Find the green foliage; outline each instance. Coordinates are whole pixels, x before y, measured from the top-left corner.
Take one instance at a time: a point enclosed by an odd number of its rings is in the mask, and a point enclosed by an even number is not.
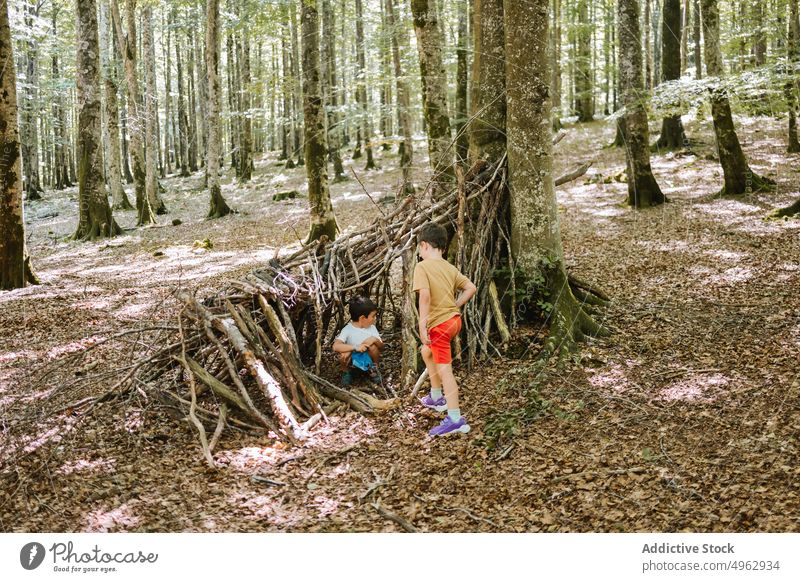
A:
[[[493,411],[488,417],[484,430],[484,434],[480,441],[482,445],[489,449],[494,449],[499,447],[508,440],[517,436],[523,431],[525,427],[542,418],[550,416],[560,421],[567,422],[575,420],[577,416],[575,412],[565,411],[549,399],[543,397],[540,390],[547,377],[540,364],[537,363],[512,369],[506,377],[498,383],[499,391],[513,391],[521,393],[525,398],[524,403],[521,407],[508,411]],[[584,402],[580,401],[576,403],[575,410],[581,410],[584,406]]]

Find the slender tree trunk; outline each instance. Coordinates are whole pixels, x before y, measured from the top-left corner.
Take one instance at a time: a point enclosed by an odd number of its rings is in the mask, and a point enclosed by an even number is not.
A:
[[[143,40],[142,47],[145,59],[145,101],[144,105],[145,121],[145,192],[151,207],[155,209],[157,214],[165,214],[166,210],[164,203],[158,192],[158,163],[159,141],[157,126],[157,101],[155,71],[155,62],[153,46],[152,13],[152,6],[146,5],[143,11]]]
[[[252,177],[254,164],[253,159],[253,139],[251,110],[251,90],[250,41],[247,29],[242,32],[241,40],[240,61],[240,86],[241,90],[240,127],[241,141],[239,163],[239,179],[244,182],[249,181]]]
[[[24,19],[29,35],[25,43],[26,48],[22,61],[25,66],[25,80],[22,111],[20,117],[21,126],[20,130],[22,147],[23,165],[25,178],[24,182],[26,198],[30,200],[40,199],[43,192],[40,176],[38,124],[39,120],[38,79],[38,43],[33,29],[34,25],[34,19],[38,17],[39,8],[34,0],[23,0]]]
[[[165,98],[164,129],[165,172],[168,174],[173,174],[173,166],[174,138],[171,109],[172,97],[171,66],[171,44],[173,13],[171,10],[166,23],[162,22],[162,28],[164,31],[165,41],[163,45],[164,55],[165,81]]]
[[[210,192],[210,207],[208,218],[218,218],[228,215],[231,210],[222,196],[220,182],[220,166],[219,162],[221,150],[220,93],[219,69],[220,55],[219,12],[219,0],[206,0],[207,6],[206,31],[206,74],[208,81],[208,103],[209,113],[207,126],[208,130],[208,151],[207,155],[208,185]]]
[[[681,36],[681,15],[680,8],[681,0],[664,0],[662,18],[662,68],[664,81],[672,81],[680,78],[681,60],[680,40]],[[683,147],[686,141],[680,114],[663,118],[661,133],[656,145],[658,148],[675,149]]]
[[[318,0],[301,0],[301,15],[303,47],[303,84],[305,132],[304,146],[310,210],[311,226],[307,242],[318,240],[324,236],[331,241],[335,239],[338,229],[330,196],[327,171],[327,153],[324,105],[321,94],[320,73],[319,24]]]
[[[129,162],[129,156],[127,122],[128,116],[126,104],[126,96],[124,91],[119,95],[120,115],[121,142],[122,156],[122,168],[126,183],[131,184],[135,182],[131,170]]]
[[[73,186],[69,176],[67,120],[65,112],[66,103],[59,99],[53,99],[51,109],[54,127],[54,161],[55,189],[60,190]],[[54,47],[52,55],[52,78],[54,83],[61,83],[59,68],[58,50]],[[54,38],[58,36],[57,18],[59,11],[55,6],[52,12],[52,29]]]
[[[654,6],[651,23],[653,38],[652,50],[653,54],[653,69],[652,84],[649,89],[655,88],[660,83],[662,76],[661,68],[662,66],[660,23],[662,18],[661,0],[654,0]]]
[[[193,111],[193,119],[198,120],[195,126],[195,138],[199,167],[207,167],[208,114],[208,89],[209,85],[207,74],[205,48],[200,46],[200,41],[201,35],[198,30],[198,34],[193,34],[193,39],[194,53],[197,57],[199,64],[197,68],[197,87],[196,96],[193,101],[193,108],[196,107],[197,116]],[[203,184],[207,186],[207,172]]]
[[[549,0],[532,0],[525,2],[504,0],[504,13],[506,65],[508,161],[512,228],[512,252],[516,267],[528,278],[543,277],[552,307],[550,337],[546,350],[553,351],[564,348],[588,335],[598,335],[605,332],[583,310],[571,292],[566,273],[553,175],[549,60],[547,35]]]
[[[391,106],[392,98],[390,37],[387,25],[386,6],[389,0],[381,0],[380,56],[381,60],[381,101],[380,118],[381,132],[383,136],[382,149],[386,151],[391,150],[391,138],[393,135],[393,119]]]
[[[798,0],[788,0],[788,17],[787,54],[788,67],[787,76],[787,81],[785,85],[785,92],[789,114],[788,135],[788,153],[800,152],[800,141],[798,141],[797,120],[798,91],[797,74],[797,68],[800,64],[800,53],[797,48],[800,41],[800,20],[798,20]]]
[[[297,165],[304,166],[304,150],[302,142],[303,138],[303,121],[302,88],[300,68],[300,51],[298,37],[297,10],[296,5],[294,0],[289,0],[290,6],[291,37],[292,57],[291,63],[292,71],[292,76],[295,81],[293,87],[293,110],[295,114],[295,138],[294,147],[298,157]]]
[[[504,14],[504,0],[474,0],[474,21],[473,34],[474,54],[472,67],[473,81],[471,88],[470,160],[472,165],[481,158],[496,164],[506,151],[506,86]]]
[[[114,56],[116,52],[113,48],[113,34],[109,36],[110,28],[110,23],[108,19],[108,2],[104,0],[100,8],[101,19],[100,26],[100,38],[103,78],[106,102],[105,101],[106,123],[104,141],[106,145],[106,161],[108,169],[107,179],[111,193],[113,210],[128,210],[133,208],[122,185],[122,176],[120,150],[118,91],[117,71]]]
[[[199,145],[197,113],[197,97],[198,93],[197,88],[200,82],[201,75],[197,75],[197,82],[195,79],[195,68],[203,68],[202,62],[198,62],[197,67],[195,67],[195,60],[198,54],[195,48],[195,39],[197,35],[190,28],[187,43],[187,56],[186,60],[187,72],[187,101],[188,105],[187,114],[187,119],[189,131],[188,136],[188,161],[189,169],[191,173],[197,172],[199,168],[198,161],[198,157],[200,154]]]
[[[326,101],[328,108],[327,120],[328,150],[330,159],[333,163],[334,175],[333,183],[346,180],[340,151],[341,143],[341,133],[340,116],[336,111],[339,101],[338,97],[339,91],[337,79],[336,56],[336,32],[334,12],[330,4],[330,0],[321,0],[323,28],[321,47],[322,54],[321,63],[322,79]]]
[[[189,134],[188,119],[186,107],[185,85],[184,80],[181,45],[181,34],[177,33],[175,37],[176,62],[178,91],[178,101],[177,108],[179,131],[179,145],[180,175],[187,178],[190,174],[188,164]]]
[[[458,39],[457,56],[455,121],[456,141],[456,159],[459,164],[465,165],[468,159],[469,145],[469,135],[466,129],[466,125],[468,117],[468,78],[467,61],[468,39],[468,0],[459,0],[457,5],[458,11]]]
[[[551,66],[552,76],[552,97],[554,113],[554,124],[559,126],[562,113],[562,76],[560,59],[562,43],[561,34],[562,0],[552,0],[552,7],[553,11],[552,22],[552,62]],[[477,26],[477,16],[474,25]]]
[[[691,3],[691,0],[682,0],[681,23],[681,76],[686,72],[688,65],[688,41],[689,19]]]
[[[627,164],[628,186],[628,204],[637,208],[654,206],[663,203],[666,199],[654,178],[650,164],[648,120],[645,105],[647,101],[642,76],[642,58],[638,0],[618,0],[618,20],[620,40],[619,56],[621,89],[623,101],[626,111],[624,132]]]
[[[710,88],[712,115],[717,147],[724,175],[724,186],[720,195],[737,195],[762,190],[769,190],[774,183],[769,179],[756,175],[750,168],[743,152],[736,133],[726,90],[720,83]],[[701,0],[702,19],[706,66],[709,77],[725,77],[719,41],[719,20],[717,0]]]
[[[73,238],[84,240],[93,240],[99,237],[112,237],[122,232],[113,218],[103,176],[101,129],[100,67],[97,8],[95,0],[76,0],[77,20],[77,57],[76,70],[79,112],[79,150],[78,157],[79,223]]]
[[[404,190],[405,194],[413,194],[415,189],[411,177],[411,165],[413,161],[413,146],[410,111],[410,92],[407,80],[403,74],[401,58],[401,48],[404,52],[408,43],[407,33],[398,18],[399,11],[395,6],[395,0],[387,0],[387,23],[392,33],[392,56],[394,69],[396,104],[399,130],[402,138],[399,146],[400,164],[403,177]]]
[[[127,118],[127,125],[130,136],[130,148],[133,161],[133,175],[135,187],[135,194],[138,217],[137,225],[150,224],[156,222],[155,213],[157,209],[152,206],[146,194],[145,187],[146,177],[144,143],[145,136],[144,117],[139,101],[140,95],[136,63],[137,54],[136,35],[136,0],[126,0],[126,14],[127,34],[122,27],[122,22],[119,10],[118,0],[112,0],[111,8],[117,40],[124,59],[128,97],[127,102],[128,113]]]
[[[641,29],[644,34],[644,66],[645,68],[644,75],[645,88],[648,90],[652,89],[653,83],[652,84],[653,55],[650,35],[651,31],[652,0],[644,0],[644,19]]]
[[[701,36],[701,21],[700,0],[693,0],[693,38],[694,52],[695,78],[699,80],[702,78]]]
[[[767,48],[767,37],[765,29],[765,13],[764,2],[761,0],[757,0],[752,4],[754,32],[755,37],[754,46],[754,56],[755,66],[759,67],[766,64]]]
[[[436,14],[435,6],[433,0],[411,0],[411,7],[417,39],[423,92],[422,98],[428,136],[430,164],[434,174],[432,180],[433,185],[432,196],[437,198],[449,189],[454,176],[450,121],[447,110],[447,81],[442,58],[442,41]]]
[[[23,201],[23,182],[22,159],[18,120],[17,82],[7,0],[0,0],[0,152],[4,152],[0,159],[0,239],[0,290],[9,290],[23,287],[28,283],[39,283],[31,269],[25,243],[25,227]]]
[[[235,48],[234,31],[230,30],[228,34],[226,43],[227,67],[228,76],[227,77],[229,120],[229,137],[231,157],[231,167],[236,170],[237,178],[239,177],[239,144],[240,140],[239,121],[237,102],[238,88],[235,61]]]
[[[360,127],[363,133],[367,158],[365,170],[371,170],[377,167],[374,160],[372,144],[372,126],[370,114],[369,101],[367,86],[367,74],[365,52],[365,40],[363,24],[363,11],[362,0],[355,0],[356,20],[356,43],[357,65],[357,84],[356,97],[361,109],[361,116]]]
[[[587,122],[594,120],[592,73],[591,58],[592,54],[591,45],[591,32],[593,25],[589,17],[589,0],[578,0],[577,9],[578,20],[577,39],[577,50],[575,68],[575,92],[576,108],[579,122]]]
[[[288,2],[283,5],[284,19],[281,35],[282,53],[282,67],[283,77],[282,81],[283,95],[283,116],[284,122],[283,137],[284,157],[286,160],[285,168],[290,169],[296,167],[293,159],[295,155],[295,131],[294,114],[292,104],[293,84],[297,81],[292,76],[292,71],[290,65],[290,44],[289,40],[290,28],[289,12],[290,6]]]

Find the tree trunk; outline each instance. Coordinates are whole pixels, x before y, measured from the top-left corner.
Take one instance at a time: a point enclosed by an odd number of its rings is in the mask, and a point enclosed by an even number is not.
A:
[[[172,33],[173,11],[171,10],[168,17],[167,23],[162,22],[162,28],[165,41],[163,45],[164,55],[165,81],[165,98],[164,102],[165,108],[164,116],[165,124],[164,140],[165,162],[165,170],[166,174],[173,174],[173,169],[174,137],[171,112],[172,108],[171,57],[171,39]]]
[[[503,0],[474,0],[474,54],[472,67],[473,77],[471,100],[470,149],[469,155],[472,165],[481,158],[493,163],[498,163],[506,150],[506,69],[499,65],[505,62],[505,44]]]
[[[432,195],[435,199],[448,190],[453,180],[454,173],[453,164],[453,151],[451,147],[451,130],[447,107],[447,80],[442,59],[442,41],[433,0],[410,0],[417,40],[423,91],[422,98],[428,136],[430,164],[434,174]]]
[[[67,121],[65,113],[65,103],[60,99],[53,99],[51,109],[53,119],[54,141],[54,167],[55,189],[60,190],[72,186],[69,175],[68,154]],[[60,83],[59,61],[58,50],[54,47],[52,55],[52,78],[54,83]],[[58,33],[57,20],[59,10],[54,6],[52,14],[52,22],[53,36],[57,37]]]
[[[128,97],[127,102],[128,113],[127,118],[127,126],[130,136],[130,147],[133,164],[133,175],[135,187],[135,194],[138,217],[137,224],[142,225],[154,223],[156,209],[151,204],[146,194],[145,186],[146,178],[144,143],[145,133],[144,123],[145,119],[139,102],[140,96],[136,62],[137,55],[136,14],[136,0],[126,0],[126,14],[127,34],[122,27],[122,22],[119,10],[118,0],[112,0],[111,8],[117,40],[124,59]]]
[[[328,108],[327,120],[328,150],[330,159],[333,164],[334,174],[333,183],[339,182],[347,179],[345,175],[340,151],[341,145],[341,116],[336,110],[339,104],[339,89],[337,79],[336,56],[336,37],[335,16],[329,0],[322,0],[322,16],[323,22],[321,67],[324,91]]]
[[[238,106],[237,99],[238,94],[237,75],[237,68],[235,65],[235,50],[234,31],[230,30],[227,36],[226,48],[227,64],[227,88],[229,119],[229,135],[231,158],[231,167],[235,169],[237,177],[239,177],[239,149],[240,139]]]
[[[77,50],[76,79],[79,113],[78,150],[79,223],[73,238],[81,240],[93,240],[99,237],[112,237],[122,232],[113,218],[109,203],[102,170],[100,71],[98,26],[95,0],[76,0],[77,20]]]
[[[759,67],[766,64],[767,48],[767,38],[765,28],[764,4],[763,0],[756,0],[752,5],[753,14],[754,40],[754,60],[755,66]]]
[[[681,0],[664,0],[662,18],[662,77],[664,81],[679,80],[681,72],[681,49],[680,45],[681,33]],[[674,149],[684,147],[686,140],[680,114],[663,118],[661,134],[656,144],[657,148]]]
[[[39,152],[39,138],[38,125],[39,121],[38,78],[38,44],[34,30],[34,21],[38,16],[40,5],[31,0],[23,0],[24,21],[28,32],[28,37],[25,43],[26,48],[22,61],[25,66],[25,79],[22,111],[20,117],[20,128],[24,174],[25,178],[24,183],[25,192],[27,200],[36,200],[41,198],[42,189],[40,175]]]
[[[457,57],[455,122],[456,140],[456,161],[463,166],[467,164],[469,148],[469,135],[466,129],[466,125],[468,117],[468,80],[467,61],[468,39],[468,0],[458,0],[458,46],[456,52]]]
[[[387,12],[386,5],[391,0],[381,0],[381,22],[380,45],[381,67],[381,109],[380,113],[381,131],[383,138],[382,149],[386,151],[391,150],[391,139],[394,134],[393,127],[393,120],[391,103],[393,99],[392,93],[391,72],[391,43],[387,23]]]
[[[304,151],[302,141],[303,137],[302,100],[302,89],[300,67],[300,50],[298,38],[297,10],[294,0],[289,0],[291,32],[292,61],[291,59],[292,75],[294,80],[293,103],[293,109],[295,116],[295,129],[294,133],[295,137],[294,147],[298,157],[297,165],[304,166]]]
[[[552,306],[551,329],[546,351],[560,350],[589,335],[605,333],[583,310],[570,289],[565,268],[552,166],[551,105],[549,95],[550,78],[547,37],[549,0],[532,0],[524,3],[516,0],[504,0],[504,13],[506,65],[508,162],[511,198],[512,250],[516,267],[530,280],[537,276],[544,279]]]
[[[177,32],[175,38],[176,66],[177,72],[178,94],[178,101],[177,108],[179,132],[179,143],[180,175],[187,178],[190,174],[188,163],[189,137],[188,117],[186,109],[186,104],[185,87],[181,53],[181,34]]]
[[[208,151],[207,155],[208,185],[210,192],[210,206],[208,218],[218,218],[228,215],[231,210],[222,196],[220,182],[221,127],[220,114],[220,103],[219,60],[220,46],[219,23],[219,0],[207,0],[206,41],[206,67],[208,83],[208,106],[209,112],[207,125],[208,129]]]
[[[250,46],[249,33],[246,28],[241,34],[239,68],[240,77],[239,81],[241,98],[240,117],[240,133],[241,137],[239,163],[239,179],[243,182],[249,181],[252,177],[254,164],[253,159],[253,141],[251,109],[251,90]]]
[[[681,13],[681,69],[680,74],[682,75],[686,72],[688,64],[688,39],[690,4],[691,0],[682,0],[683,3]]]
[[[292,79],[292,74],[290,65],[289,20],[289,3],[283,4],[284,20],[281,30],[282,65],[283,121],[283,153],[282,158],[286,160],[285,169],[291,169],[295,167],[293,159],[296,153],[294,149],[295,137],[294,139],[295,128],[292,101],[292,84],[296,81]]]
[[[413,194],[414,186],[411,177],[411,165],[413,161],[413,147],[410,110],[410,92],[407,80],[403,74],[401,60],[401,48],[405,50],[408,42],[406,31],[397,17],[399,11],[394,7],[395,0],[387,0],[387,23],[392,32],[392,53],[396,90],[396,103],[398,122],[402,140],[399,146],[400,164],[403,177],[404,190],[405,194]]]
[[[787,101],[789,115],[788,134],[788,153],[800,152],[800,141],[798,141],[797,122],[798,89],[797,76],[797,68],[800,63],[800,52],[798,52],[798,44],[800,40],[800,20],[798,20],[798,0],[789,0],[787,46],[787,59],[788,63],[787,80],[784,88]]]
[[[200,45],[200,34],[192,34],[194,53],[197,57],[199,64],[197,68],[197,87],[196,98],[193,94],[193,108],[195,108],[198,115],[195,115],[195,110],[193,109],[193,120],[197,120],[196,125],[193,125],[199,160],[198,161],[199,167],[207,167],[207,156],[208,122],[208,90],[209,84],[207,76],[206,57],[203,49]],[[205,179],[203,184],[206,185]]]
[[[695,78],[699,80],[702,78],[701,38],[701,13],[699,0],[693,0],[693,38],[694,52]]]
[[[100,26],[100,50],[102,57],[102,70],[106,101],[105,105],[106,121],[104,141],[106,145],[106,161],[108,169],[107,181],[111,192],[113,210],[128,210],[133,208],[122,185],[122,178],[120,148],[119,119],[118,98],[117,100],[118,87],[113,45],[113,40],[109,36],[108,3],[104,0],[100,8],[101,21]]]
[[[364,138],[367,161],[364,169],[369,170],[376,169],[376,166],[373,155],[372,140],[372,126],[369,108],[369,100],[367,88],[367,74],[365,52],[365,41],[363,23],[363,11],[362,0],[355,0],[356,22],[356,43],[357,65],[357,82],[356,97],[361,109],[361,116],[360,125]]]
[[[152,6],[146,5],[143,11],[143,47],[146,91],[144,107],[145,113],[145,193],[151,207],[156,210],[156,214],[166,214],[166,207],[158,191],[158,163],[160,144],[158,133],[158,116],[153,36],[152,21]]]
[[[592,75],[591,57],[592,53],[591,40],[591,33],[593,25],[589,17],[589,0],[578,0],[577,9],[578,20],[577,41],[577,50],[575,66],[575,91],[576,109],[579,122],[588,122],[594,119]]]
[[[331,241],[335,239],[338,229],[330,197],[327,170],[327,150],[324,106],[321,93],[320,78],[319,21],[318,0],[301,0],[301,6],[303,69],[303,84],[305,132],[304,146],[311,222],[310,232],[307,242],[318,240],[324,236]]]
[[[654,206],[662,203],[666,200],[653,176],[650,163],[648,120],[645,105],[647,98],[642,77],[642,58],[638,0],[618,0],[619,51],[620,79],[623,104],[626,108],[624,133],[626,153],[628,181],[628,204],[637,208]]]
[[[23,202],[23,178],[20,139],[18,121],[17,82],[7,0],[0,0],[0,62],[4,66],[0,66],[0,150],[4,155],[0,156],[0,235],[0,290],[9,290],[23,287],[28,283],[38,283],[31,270],[25,244],[25,228]]]
[[[766,178],[756,175],[750,168],[742,150],[736,133],[726,89],[718,84],[709,88],[711,100],[712,115],[717,147],[724,175],[724,186],[719,195],[735,195],[770,189],[774,182]],[[711,77],[724,78],[723,64],[719,41],[719,20],[717,0],[701,0],[702,21],[707,74]]]
[[[560,60],[562,43],[561,33],[562,5],[562,0],[553,0],[553,15],[552,19],[553,23],[551,36],[552,40],[552,94],[553,108],[555,113],[554,122],[559,124],[562,113],[562,77]],[[478,25],[477,16],[474,25]]]
[[[652,80],[653,58],[652,47],[650,38],[652,10],[652,0],[644,0],[644,19],[642,25],[644,36],[644,78],[645,88],[649,90],[653,88]]]

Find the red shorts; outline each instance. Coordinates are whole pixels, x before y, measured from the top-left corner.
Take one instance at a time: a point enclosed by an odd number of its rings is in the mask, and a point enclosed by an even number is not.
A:
[[[450,319],[434,327],[429,330],[430,348],[432,350],[434,361],[438,364],[449,364],[452,362],[451,347],[451,340],[460,332],[462,324],[460,315],[455,315]]]

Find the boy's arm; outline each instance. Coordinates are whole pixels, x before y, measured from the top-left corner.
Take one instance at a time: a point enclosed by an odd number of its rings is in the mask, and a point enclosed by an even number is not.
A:
[[[385,343],[381,339],[375,336],[371,336],[361,343],[366,347],[369,347],[373,345],[377,345],[378,349],[383,349]]]
[[[424,288],[418,290],[419,294],[419,334],[423,345],[429,345],[430,343],[427,327],[430,309],[430,304],[431,298],[430,293],[430,289]]]
[[[356,350],[355,348],[337,338],[334,342],[332,348],[335,352],[342,353],[348,353]]]
[[[467,280],[461,287],[462,291],[459,295],[455,302],[457,307],[460,308],[468,302],[476,294],[477,288],[471,281]]]

